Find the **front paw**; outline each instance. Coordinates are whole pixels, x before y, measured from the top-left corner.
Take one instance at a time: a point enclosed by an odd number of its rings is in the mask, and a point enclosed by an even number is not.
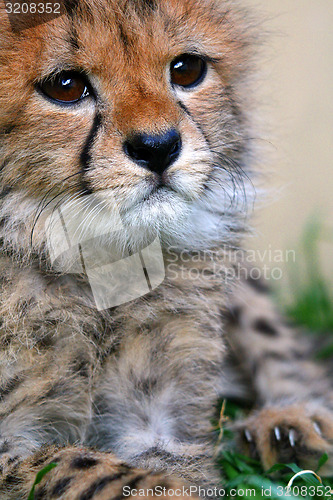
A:
[[[326,452],[330,458],[320,472],[327,475],[333,474],[333,413],[325,408],[314,405],[310,406],[299,404],[289,406],[281,407],[269,407],[255,413],[243,422],[235,426],[238,433],[240,443],[244,451],[254,458],[260,459],[264,467],[268,469],[278,462],[285,463],[295,462],[300,466],[306,468],[316,468],[319,459]]]
[[[179,492],[179,498],[184,500],[188,497],[185,492],[189,490],[188,486],[182,480],[165,473],[140,469],[128,465],[109,453],[98,452],[92,450],[70,447],[59,451],[51,456],[47,455],[47,461],[57,464],[54,468],[46,474],[35,489],[36,498],[51,499],[76,500],[80,499],[113,500],[129,498],[133,500],[140,495],[148,499],[152,499],[156,496],[166,499],[174,498],[173,491]],[[190,498],[201,500],[194,493]],[[44,461],[42,467],[46,466]]]

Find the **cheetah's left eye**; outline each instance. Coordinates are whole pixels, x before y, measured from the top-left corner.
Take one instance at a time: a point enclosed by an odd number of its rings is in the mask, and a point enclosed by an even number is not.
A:
[[[183,54],[174,60],[171,64],[170,73],[171,71],[171,80],[172,84],[186,88],[192,88],[200,84],[203,80],[206,74],[207,70],[207,64],[205,60],[198,56],[190,54]]]
[[[41,90],[46,96],[59,103],[68,104],[76,103],[89,95],[89,90],[88,85],[84,76],[78,72],[70,71],[63,71],[57,75],[44,80],[39,86]]]

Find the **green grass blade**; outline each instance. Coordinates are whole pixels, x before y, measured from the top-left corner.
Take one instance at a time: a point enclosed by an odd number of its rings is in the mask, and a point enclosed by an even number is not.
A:
[[[28,498],[28,500],[34,500],[35,491],[35,487],[39,484],[47,473],[51,470],[57,466],[57,463],[50,463],[40,471],[37,473],[36,478],[33,485],[29,495]]]

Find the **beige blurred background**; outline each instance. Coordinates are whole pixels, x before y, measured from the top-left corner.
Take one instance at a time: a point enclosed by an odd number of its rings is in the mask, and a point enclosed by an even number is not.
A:
[[[270,177],[269,186],[274,188],[271,202],[264,204],[255,220],[256,235],[250,242],[250,248],[258,248],[263,254],[267,250],[267,255],[264,260],[269,262],[268,250],[296,249],[306,222],[316,213],[329,228],[333,237],[333,0],[243,0],[265,17],[264,25],[270,33],[261,61],[259,83],[257,87],[264,106],[262,118],[267,125],[260,136],[270,142],[267,168],[275,173]],[[320,251],[324,265],[329,267],[332,278],[333,266],[333,239],[331,244],[321,242]]]

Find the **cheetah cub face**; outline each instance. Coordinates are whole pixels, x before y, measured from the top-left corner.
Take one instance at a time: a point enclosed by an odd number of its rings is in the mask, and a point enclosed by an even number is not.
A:
[[[157,233],[164,245],[207,248],[230,239],[240,224],[239,216],[245,208],[244,186],[249,154],[247,136],[249,125],[244,111],[246,99],[243,90],[249,54],[245,24],[240,15],[229,11],[225,2],[195,0],[177,1],[100,0],[79,3],[58,19],[14,33],[3,11],[2,16],[2,55],[9,61],[0,72],[2,113],[0,119],[1,135],[2,183],[6,188],[6,199],[2,211],[7,216],[6,237],[11,245],[27,246],[33,229],[33,244],[40,248],[45,241],[44,220],[55,207],[68,202],[73,214],[85,208],[84,223],[80,224],[80,231],[91,237],[102,232],[111,234],[113,201],[121,214],[125,238],[142,241]]]

